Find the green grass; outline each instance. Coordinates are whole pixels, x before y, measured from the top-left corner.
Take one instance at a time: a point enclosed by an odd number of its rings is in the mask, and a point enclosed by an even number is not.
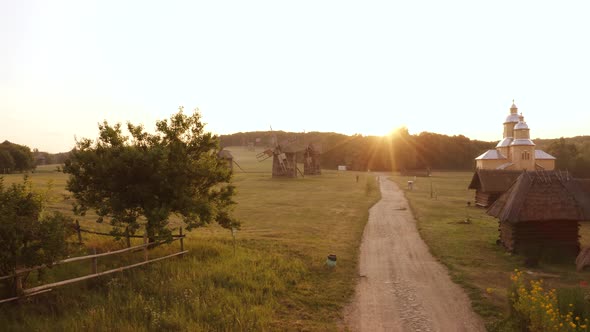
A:
[[[191,331],[226,330],[303,330],[312,331],[337,330],[341,321],[342,308],[350,301],[356,282],[358,251],[363,229],[368,217],[368,208],[379,199],[373,177],[363,173],[327,171],[321,176],[292,179],[272,179],[270,175],[271,159],[258,164],[254,153],[240,148],[233,148],[232,152],[245,173],[236,168],[234,181],[238,191],[235,214],[242,222],[242,229],[238,231],[236,253],[234,257],[231,232],[213,225],[189,233],[185,246],[191,252],[182,258],[176,258],[90,281],[58,288],[49,293],[30,298],[20,305],[0,305],[0,319],[5,330],[168,330]],[[50,207],[69,214],[72,201],[63,196],[66,175],[51,171],[56,167],[48,165],[30,176],[39,190],[47,188],[47,181],[53,181],[51,192],[58,198]],[[56,267],[45,274],[45,282],[86,274],[90,270],[89,263]],[[99,260],[100,270],[140,260],[141,252],[112,260]],[[104,250],[123,245],[100,237],[84,235],[86,244]],[[149,255],[155,257],[178,250],[176,243],[152,250]],[[97,225],[90,216],[80,221],[84,228],[103,229],[106,225]],[[338,255],[338,265],[334,268],[325,267],[326,256],[331,253]],[[5,183],[20,181],[22,175],[5,176]],[[30,283],[36,283],[37,275],[31,274]],[[355,177],[358,173],[360,180],[356,184]]]
[[[432,254],[449,268],[451,278],[466,290],[471,299],[474,310],[482,316],[491,330],[496,329],[509,313],[509,304],[507,294],[510,283],[510,273],[516,268],[533,272],[546,272],[560,276],[546,280],[546,285],[553,288],[570,287],[578,285],[579,281],[590,279],[587,272],[577,273],[573,264],[550,264],[542,262],[539,268],[535,269],[524,268],[524,257],[507,253],[502,247],[496,244],[499,235],[497,219],[485,214],[485,210],[474,206],[474,191],[467,189],[472,176],[472,172],[435,172],[432,177],[417,178],[412,191],[407,191],[407,181],[415,179],[397,175],[391,177],[405,192],[418,223],[419,232],[429,247]],[[580,230],[582,246],[590,245],[590,226],[583,222]],[[471,202],[471,207],[467,206],[467,201]]]

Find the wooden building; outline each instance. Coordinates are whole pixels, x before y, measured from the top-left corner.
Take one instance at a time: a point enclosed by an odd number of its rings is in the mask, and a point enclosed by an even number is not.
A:
[[[496,201],[503,193],[507,191],[516,180],[522,173],[522,171],[498,170],[478,169],[474,174],[471,182],[468,188],[476,190],[475,197],[475,202],[476,206],[487,207]]]
[[[229,150],[228,150],[222,149],[224,150],[219,151],[217,155],[219,159],[225,161],[230,169],[233,171],[233,156]]]
[[[551,256],[563,259],[575,259],[580,249],[578,230],[580,221],[590,220],[590,204],[584,199],[590,199],[586,187],[585,181],[573,179],[566,172],[552,171],[539,171],[537,172],[523,172],[509,189],[488,209],[487,213],[499,219],[500,242],[508,251],[536,258]]]
[[[321,175],[320,152],[319,148],[310,143],[307,147],[304,152],[304,175]]]
[[[282,148],[280,145],[272,152],[273,158],[272,173],[272,177],[275,178],[285,177],[290,178],[296,178],[298,169],[297,168],[297,153],[300,149],[293,145],[288,145]]]

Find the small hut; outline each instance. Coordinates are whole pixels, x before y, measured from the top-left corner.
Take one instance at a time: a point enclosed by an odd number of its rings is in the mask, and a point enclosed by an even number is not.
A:
[[[475,199],[475,205],[482,207],[488,207],[498,199],[503,193],[507,191],[510,187],[523,172],[519,170],[507,170],[485,169],[478,169],[474,174],[471,182],[468,188],[476,190]]]
[[[587,193],[581,191],[578,180],[570,178],[568,174],[555,171],[539,171],[537,172],[523,172],[512,186],[488,209],[487,213],[499,219],[500,242],[508,251],[532,257],[551,256],[562,259],[575,258],[579,251],[580,247],[578,232],[579,222],[589,218],[590,206],[580,202],[578,197],[587,197]]]
[[[320,153],[319,149],[315,147],[311,142],[304,152],[304,175],[321,175],[320,158]]]
[[[233,156],[229,150],[227,150],[223,149],[217,153],[218,158],[221,160],[225,161],[230,169],[231,170],[233,171]]]

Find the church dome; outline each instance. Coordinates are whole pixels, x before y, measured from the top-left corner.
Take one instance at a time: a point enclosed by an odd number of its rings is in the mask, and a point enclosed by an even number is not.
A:
[[[515,125],[514,130],[524,130],[524,129],[528,130],[529,128],[527,124],[525,123],[527,122],[519,122]]]
[[[515,125],[514,130],[528,130],[529,128],[525,121],[524,120],[524,116],[521,114],[519,117],[519,122]]]
[[[517,123],[519,122],[519,118],[518,114],[511,114],[506,117],[505,123],[513,123],[511,122]]]

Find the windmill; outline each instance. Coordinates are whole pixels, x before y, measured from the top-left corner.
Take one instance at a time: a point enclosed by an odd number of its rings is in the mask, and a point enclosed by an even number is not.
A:
[[[272,177],[282,177],[293,178],[297,177],[297,171],[303,175],[297,167],[297,163],[296,156],[297,152],[301,150],[296,147],[296,138],[284,141],[279,143],[276,135],[271,129],[271,147],[256,155],[259,162],[261,162],[270,158],[273,158]]]
[[[217,157],[221,160],[225,161],[232,172],[233,172],[233,166],[234,164],[241,170],[245,172],[245,170],[234,160],[233,156],[229,150],[223,149],[217,153]]]
[[[304,155],[304,175],[321,175],[320,160],[320,151],[313,143],[309,143],[309,144],[305,150]]]

